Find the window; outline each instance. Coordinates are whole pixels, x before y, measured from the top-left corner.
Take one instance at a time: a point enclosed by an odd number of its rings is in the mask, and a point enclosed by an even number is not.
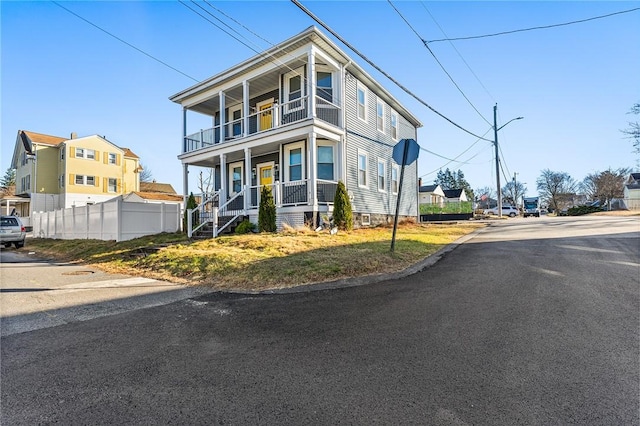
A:
[[[229,180],[231,195],[238,193],[242,190],[243,182],[243,162],[237,162],[229,165]]]
[[[303,180],[305,176],[304,164],[305,160],[304,151],[304,142],[290,144],[285,146],[285,181],[294,181]]]
[[[362,187],[367,187],[367,169],[368,157],[366,153],[358,153],[358,185]]]
[[[21,192],[27,191],[31,189],[30,180],[30,175],[28,175],[21,178]]]
[[[231,118],[232,122],[231,131],[231,135],[234,137],[240,136],[242,133],[242,119],[241,121],[242,113],[242,105],[238,105],[236,108],[231,110]]]
[[[113,165],[117,165],[117,155],[114,153],[109,153],[108,156],[108,164]]]
[[[81,185],[94,186],[95,184],[95,176],[79,175],[75,175],[75,184],[77,185]]]
[[[90,159],[92,160],[96,158],[96,154],[95,150],[91,149],[79,148],[75,148],[75,157],[77,158],[81,158]]]
[[[65,184],[65,178],[64,174],[59,176],[59,186],[60,188],[64,188]]]
[[[319,71],[318,70],[317,74],[317,83],[316,95],[321,98],[329,102],[333,102],[332,76],[331,72]]]
[[[378,99],[377,104],[376,113],[377,117],[376,119],[377,129],[382,132],[384,132],[384,104],[379,100]]]
[[[377,179],[378,191],[385,191],[385,164],[384,160],[380,159],[378,159]]]
[[[392,193],[397,195],[399,186],[398,179],[398,174],[399,176],[398,169],[399,169],[397,165],[393,165],[392,168],[391,185]]]
[[[357,93],[357,110],[358,118],[359,118],[366,121],[366,93],[364,89],[364,88],[359,85],[358,84]]]
[[[318,179],[329,180],[334,180],[334,167],[333,150],[333,146],[329,146],[319,145],[317,148],[317,169]]]
[[[397,113],[393,112],[391,114],[391,135],[394,140],[398,140],[398,118]]]
[[[60,159],[62,162],[65,158],[65,149],[63,146],[62,149],[60,151]]]
[[[115,178],[109,178],[108,181],[108,192],[117,192],[117,179]]]

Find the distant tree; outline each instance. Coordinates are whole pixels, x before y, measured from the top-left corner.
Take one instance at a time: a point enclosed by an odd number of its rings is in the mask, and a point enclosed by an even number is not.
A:
[[[208,194],[213,191],[214,179],[214,168],[209,168],[205,171],[200,171],[198,179],[198,188],[202,194]]]
[[[152,171],[150,168],[146,167],[141,163],[140,162],[139,167],[143,170],[140,172],[139,179],[140,177],[140,182],[153,182],[153,179],[154,180]]]
[[[348,231],[353,230],[353,221],[352,208],[346,188],[343,182],[339,181],[336,191],[334,203],[333,220],[335,225],[340,229]]]
[[[482,188],[476,188],[474,191],[475,196],[475,200],[479,207],[484,208],[490,208],[490,200],[496,196],[495,191],[490,187],[484,187]]]
[[[518,199],[526,193],[527,189],[522,183],[518,182],[510,181],[502,188],[503,199],[503,203],[506,204],[508,203],[514,206],[518,206]]]
[[[583,191],[593,199],[599,200],[602,206],[607,205],[611,208],[611,200],[615,198],[623,198],[624,183],[626,176],[630,173],[630,169],[626,168],[620,168],[616,170],[609,169],[605,171],[587,175],[580,186]]]
[[[473,199],[473,191],[471,187],[464,177],[464,173],[460,170],[456,172],[451,172],[448,168],[443,172],[442,170],[438,171],[436,178],[434,183],[441,186],[443,190],[460,189],[464,189],[468,199],[471,200]]]
[[[277,230],[276,215],[276,209],[272,193],[271,187],[267,185],[264,185],[261,192],[258,216],[258,232],[274,232]]]
[[[561,210],[569,204],[575,193],[577,185],[574,179],[566,172],[557,172],[546,169],[541,172],[536,182],[538,191],[544,201],[555,211]]]
[[[629,128],[621,130],[622,133],[626,135],[627,138],[632,140],[633,147],[636,154],[640,154],[640,125],[637,120],[635,121],[629,121],[628,124]],[[627,114],[640,115],[640,103],[635,103]]]
[[[7,190],[10,186],[15,186],[16,178],[16,169],[9,167],[6,171],[4,176],[0,180],[0,186],[3,190]]]

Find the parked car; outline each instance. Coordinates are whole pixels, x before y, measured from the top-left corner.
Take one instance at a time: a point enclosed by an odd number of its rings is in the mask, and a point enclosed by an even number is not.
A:
[[[519,211],[516,207],[510,206],[502,206],[502,215],[505,215],[511,217],[515,217],[515,216],[519,215]],[[498,207],[493,207],[495,208],[488,209],[484,211],[484,214],[489,215],[498,215]]]
[[[4,245],[4,247],[10,247],[11,243],[15,245],[16,249],[23,247],[25,243],[26,230],[20,219],[15,216],[0,216],[0,244]]]

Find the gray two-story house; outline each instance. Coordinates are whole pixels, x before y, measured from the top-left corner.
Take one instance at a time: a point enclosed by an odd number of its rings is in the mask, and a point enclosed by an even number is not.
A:
[[[201,222],[210,221],[216,224],[214,235],[222,231],[234,218],[247,217],[256,224],[262,186],[271,186],[277,210],[278,227],[287,224],[293,227],[307,225],[315,227],[323,217],[331,216],[336,188],[339,181],[344,182],[351,200],[356,227],[389,222],[395,213],[401,168],[392,158],[393,146],[403,139],[417,139],[417,129],[422,124],[386,90],[325,35],[313,26],[301,33],[235,66],[172,96],[170,100],[181,105],[183,110],[182,152],[178,157],[184,168],[184,194],[189,194],[188,174],[190,166],[212,168],[215,172],[215,192],[204,196],[199,218]],[[400,216],[418,217],[416,162],[405,168]],[[208,128],[199,129],[203,115],[210,124]]]

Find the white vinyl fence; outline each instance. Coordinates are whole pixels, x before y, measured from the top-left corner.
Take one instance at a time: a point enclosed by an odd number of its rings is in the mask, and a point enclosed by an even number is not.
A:
[[[178,232],[181,226],[180,204],[166,204],[125,202],[119,199],[111,202],[45,212],[33,212],[33,236],[37,238],[68,239],[91,239],[124,241],[143,236],[157,234],[164,232]]]

